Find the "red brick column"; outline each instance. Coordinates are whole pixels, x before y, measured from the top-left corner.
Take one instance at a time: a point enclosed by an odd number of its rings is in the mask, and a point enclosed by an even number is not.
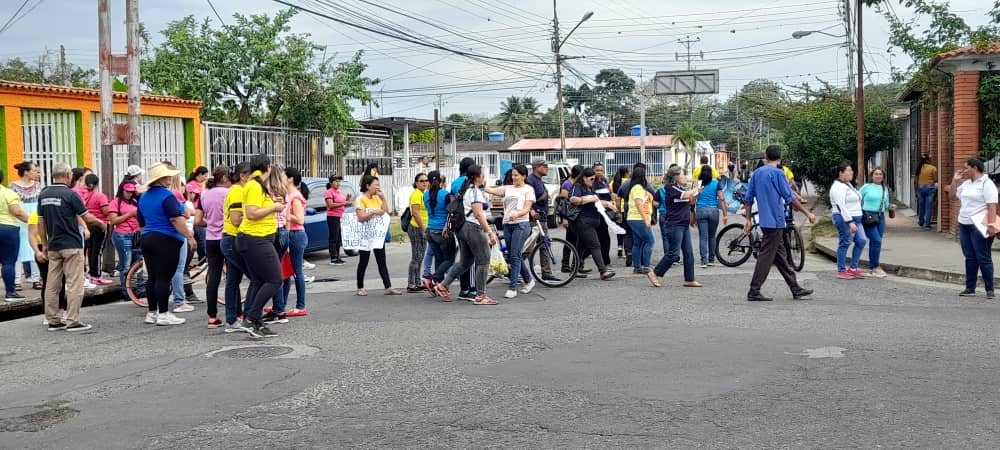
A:
[[[919,146],[921,155],[929,155],[930,147],[929,139],[930,117],[929,111],[925,110],[921,110],[920,117],[920,129]]]
[[[937,111],[936,100],[933,96],[932,99],[929,103],[933,109],[929,110],[928,131],[927,139],[928,145],[928,152],[927,152],[935,166],[939,166],[938,162],[937,139],[937,121],[938,116]]]
[[[979,105],[977,95],[980,80],[978,71],[960,71],[955,73],[954,79],[954,102],[953,154],[951,159],[955,167],[962,167],[967,159],[977,155],[979,150]]]
[[[938,110],[937,133],[937,145],[940,156],[939,163],[939,179],[943,188],[943,183],[949,183],[955,168],[949,138],[953,127],[952,120],[952,109],[947,106],[940,106]],[[957,227],[956,222],[958,206],[958,202],[952,199],[951,196],[939,189],[939,199],[941,203],[939,225],[939,230],[953,233],[957,235]]]

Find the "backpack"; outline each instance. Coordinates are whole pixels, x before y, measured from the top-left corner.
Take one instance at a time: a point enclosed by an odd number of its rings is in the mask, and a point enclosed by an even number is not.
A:
[[[465,193],[463,191],[458,195],[453,197],[446,206],[446,210],[448,214],[446,221],[445,228],[442,232],[442,236],[447,237],[453,233],[457,233],[466,224],[466,216],[464,212],[464,205],[463,198]]]
[[[410,221],[411,223],[412,216],[411,209],[407,207],[400,216],[401,226],[401,230],[404,232],[408,232],[411,226]]]

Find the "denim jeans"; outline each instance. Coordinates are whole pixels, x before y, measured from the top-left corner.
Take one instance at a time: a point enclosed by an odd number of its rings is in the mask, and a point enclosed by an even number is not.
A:
[[[519,277],[525,283],[529,283],[532,276],[527,264],[524,263],[523,249],[531,232],[531,229],[528,222],[511,224],[505,223],[503,226],[504,237],[506,241],[510,264],[509,279],[510,277],[509,290],[517,290]]]
[[[864,225],[864,229],[867,239],[868,237],[869,260],[869,264],[872,269],[874,269],[880,266],[880,255],[883,237],[886,229],[885,213],[879,212],[878,215],[880,220],[877,225]]]
[[[937,193],[937,188],[932,184],[920,185],[917,191],[918,197],[918,225],[924,227],[930,227],[932,218],[933,206]]]
[[[304,253],[308,242],[308,237],[304,230],[288,231],[288,251],[292,268],[294,273],[296,293],[296,305],[295,309],[306,309],[305,303],[306,285],[303,270]],[[292,281],[291,278],[284,280],[283,291],[283,301],[278,312],[284,312],[287,301],[291,288]]]
[[[430,230],[428,233],[428,241],[429,247],[433,253],[436,266],[431,279],[438,284],[442,281],[454,263],[456,249],[455,240],[449,236],[448,238],[443,237],[441,230]]]
[[[837,253],[837,268],[838,272],[842,272],[846,270],[846,259],[847,251],[853,241],[854,247],[852,253],[852,258],[850,264],[850,269],[857,269],[859,264],[860,257],[867,242],[861,216],[852,217],[853,222],[857,225],[857,232],[852,234],[849,223],[845,222],[840,214],[836,213],[832,215],[833,221],[838,231],[839,239],[839,243]]]
[[[988,293],[994,291],[994,274],[991,250],[994,237],[986,238],[982,237],[975,225],[959,224],[959,234],[962,251],[965,258],[966,290],[975,290],[977,279],[977,273],[981,272],[985,289]]]
[[[0,225],[0,264],[2,264],[2,276],[5,286],[7,294],[15,293],[15,283],[17,259],[20,248],[20,230],[18,226],[6,225]]]
[[[423,260],[423,271],[422,275],[427,274],[433,273],[433,268],[434,256],[432,251],[429,246],[429,242],[428,241],[425,248],[425,252]]]
[[[141,247],[133,247],[133,233],[119,233],[115,232],[112,237],[114,246],[117,252],[118,258],[118,263],[117,268],[119,272],[121,291],[125,294],[127,273],[134,262],[142,259]]]
[[[184,283],[185,279],[186,268],[188,257],[188,243],[186,239],[184,239],[179,252],[179,260],[174,274],[171,280],[171,286],[173,293],[175,307],[184,303],[185,299]]]
[[[715,262],[717,254],[717,242],[715,238],[718,228],[720,220],[720,212],[718,207],[702,207],[696,209],[696,216],[699,233],[699,253],[702,264],[711,263]]]
[[[279,275],[280,273],[280,262],[283,258],[289,247],[289,233],[287,228],[278,228],[275,237],[274,245],[279,263]],[[271,300],[273,308],[277,313],[283,313],[287,301],[283,287],[283,279],[275,292]]]
[[[684,278],[685,282],[695,281],[694,274],[694,260],[690,232],[690,227],[687,225],[665,225],[668,246],[668,250],[655,267],[654,272],[657,276],[664,276],[665,274],[674,263],[681,260],[681,253],[683,256]]]
[[[655,244],[655,238],[652,232],[651,228],[647,228],[644,220],[629,220],[628,224],[632,231],[633,237],[633,245],[632,250],[633,262],[633,266],[643,269],[650,268],[653,248]]]
[[[224,234],[221,243],[222,252],[226,262],[225,300],[226,318],[227,324],[232,324],[236,322],[238,316],[241,315],[241,304],[242,300],[241,296],[240,285],[244,277],[245,272],[242,255],[236,249],[236,237]]]

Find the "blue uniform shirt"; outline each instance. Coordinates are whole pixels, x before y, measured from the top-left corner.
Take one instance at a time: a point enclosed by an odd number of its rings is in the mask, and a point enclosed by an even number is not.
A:
[[[770,165],[764,165],[754,171],[744,198],[744,203],[751,209],[755,200],[757,201],[759,223],[761,228],[782,229],[786,227],[785,212],[785,205],[793,202],[795,198],[783,170]]]

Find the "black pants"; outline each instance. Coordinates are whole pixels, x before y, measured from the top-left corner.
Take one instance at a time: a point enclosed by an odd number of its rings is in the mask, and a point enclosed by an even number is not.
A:
[[[597,229],[598,238],[600,243],[601,251],[600,253],[606,266],[611,263],[610,255],[611,241],[610,234],[607,223],[601,217]]]
[[[246,264],[245,269],[251,281],[247,299],[248,305],[245,310],[246,318],[252,322],[260,322],[263,312],[264,305],[281,289],[283,283],[280,264],[274,245],[275,236],[256,237],[241,233],[237,237],[237,248]]]
[[[795,291],[800,289],[796,277],[795,272],[788,260],[783,237],[784,229],[768,228],[761,228],[763,236],[750,287],[750,293],[755,294],[759,293],[773,265],[778,269],[789,288]]]
[[[374,249],[370,251],[359,251],[359,262],[357,268],[357,285],[358,289],[363,289],[365,275],[371,254],[374,253],[380,276],[385,289],[391,288],[391,283],[386,262],[385,248],[381,249]]]
[[[182,241],[158,232],[151,232],[141,236],[141,247],[145,261],[148,274],[147,287],[147,298],[149,311],[153,312],[164,313],[168,312],[171,299],[171,281],[178,265]]]
[[[107,227],[103,224],[99,226],[88,225],[91,236],[86,243],[86,250],[88,261],[88,272],[91,277],[98,278],[101,276],[101,259],[107,235]]]
[[[566,229],[565,240],[571,244],[579,250],[580,247],[576,230],[575,223],[579,222],[580,218],[578,218],[576,222],[571,222],[570,227]],[[569,250],[564,248],[562,257],[561,266],[562,269],[567,270],[570,266],[570,258],[571,254]],[[584,263],[581,259],[581,265]]]
[[[208,266],[207,272],[206,289],[207,315],[211,318],[217,317],[218,309],[218,294],[225,258],[222,252],[220,240],[206,240],[206,246],[205,250]]]
[[[41,291],[41,295],[42,303],[45,304],[45,289],[44,287],[47,283],[49,264],[47,260],[43,262],[36,259],[36,262],[39,269],[43,288]],[[59,309],[65,311],[67,308],[67,303],[65,281],[59,293]]]
[[[581,261],[581,265],[588,256],[592,256],[600,274],[607,271],[601,252],[601,246],[597,232],[599,218],[579,217],[576,221],[572,223],[570,228],[574,230],[578,244],[576,245]]]
[[[329,253],[331,261],[334,261],[340,259],[340,251],[342,243],[341,232],[341,218],[339,217],[327,216],[326,220],[327,220],[329,239]]]

